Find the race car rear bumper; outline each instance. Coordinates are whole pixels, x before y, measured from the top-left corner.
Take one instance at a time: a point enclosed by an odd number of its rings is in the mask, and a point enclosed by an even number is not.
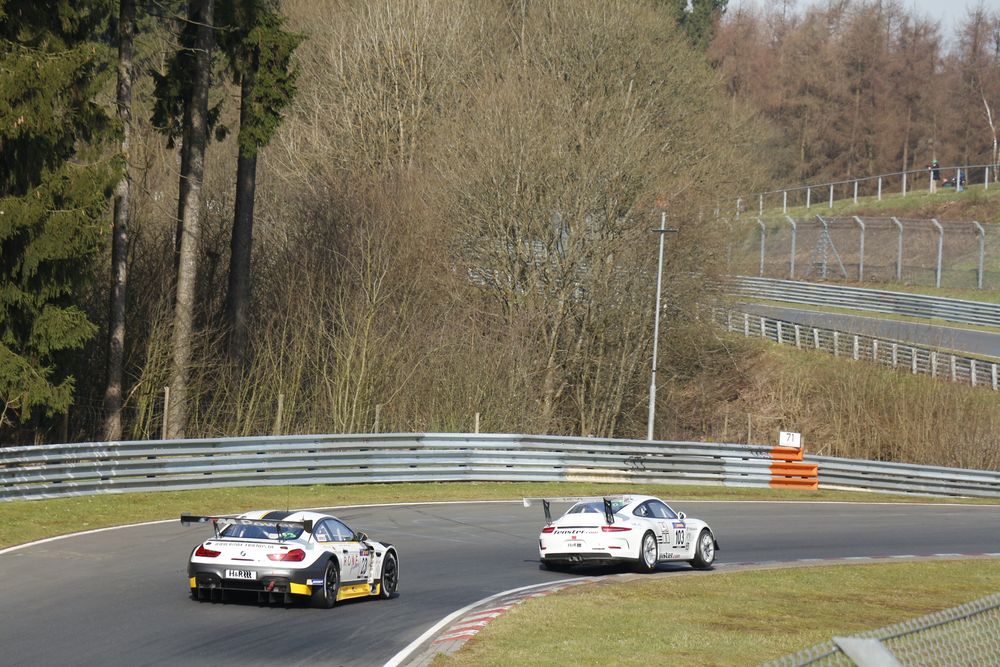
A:
[[[211,565],[203,563],[189,563],[188,569],[189,583],[193,597],[200,599],[224,599],[227,591],[235,592],[240,591],[256,593],[259,601],[281,601],[290,602],[292,595],[311,595],[313,585],[322,585],[326,563],[321,561],[306,568],[296,569],[264,567],[240,567],[241,570],[248,570],[256,573],[256,580],[225,578],[225,571],[234,567],[230,564]]]
[[[548,553],[540,557],[543,563],[560,566],[575,565],[604,565],[619,562],[626,562],[634,560],[604,552],[568,552],[566,553]]]

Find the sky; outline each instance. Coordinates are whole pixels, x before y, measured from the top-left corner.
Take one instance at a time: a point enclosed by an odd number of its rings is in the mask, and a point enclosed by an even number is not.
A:
[[[942,29],[942,33],[949,42],[953,39],[957,23],[971,10],[981,5],[988,10],[1000,11],[1000,0],[903,0],[905,6],[913,10],[916,14],[940,23]],[[775,0],[729,0],[729,7],[733,8],[745,5],[758,7],[770,4],[775,4]],[[797,0],[796,5],[802,7],[807,6],[812,0]]]

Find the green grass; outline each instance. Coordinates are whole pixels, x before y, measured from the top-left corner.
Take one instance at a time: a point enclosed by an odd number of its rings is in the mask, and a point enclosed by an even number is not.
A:
[[[547,483],[457,483],[374,484],[368,485],[228,488],[191,491],[81,496],[74,498],[0,503],[0,525],[5,526],[0,536],[0,548],[49,537],[81,531],[153,520],[176,519],[183,512],[211,514],[240,512],[252,509],[321,507],[400,502],[479,500],[516,500],[526,496],[598,495],[626,491],[680,500],[711,499],[884,501],[889,502],[915,502],[912,496],[884,495],[857,492],[750,489],[714,486],[664,485],[634,485],[623,489],[622,485]]]
[[[451,657],[439,656],[433,663],[435,667],[510,665],[651,665],[655,664],[741,666],[759,664],[830,640],[833,636],[850,635],[882,627],[968,602],[1000,590],[1000,559],[958,561],[934,561],[712,573],[707,575],[640,577],[626,583],[605,583],[571,588],[549,596],[525,602],[495,620]]]
[[[815,215],[844,215],[899,216],[916,215],[922,218],[939,216],[941,220],[968,219],[977,219],[981,222],[1000,222],[997,208],[1000,203],[1000,185],[992,184],[990,190],[984,190],[981,184],[974,184],[962,192],[939,188],[937,194],[928,193],[925,180],[916,190],[911,190],[904,196],[900,192],[884,190],[881,202],[876,196],[860,197],[856,205],[851,197],[835,199],[831,209],[828,199],[828,191],[821,188],[814,188],[811,207],[799,206],[789,207],[787,214],[796,217]],[[777,207],[765,208],[763,217],[769,218],[783,216],[779,195],[771,195],[765,204],[778,203]],[[964,217],[962,212],[968,210],[972,217]],[[838,192],[837,197],[844,193]]]

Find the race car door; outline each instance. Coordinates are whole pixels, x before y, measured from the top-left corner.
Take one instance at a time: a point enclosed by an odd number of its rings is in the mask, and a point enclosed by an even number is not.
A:
[[[369,560],[369,551],[367,547],[357,540],[354,532],[345,524],[335,519],[326,519],[316,526],[314,533],[317,541],[330,548],[338,558],[341,570],[340,574],[342,583],[350,583],[367,579]]]
[[[663,529],[664,543],[668,551],[660,555],[665,557],[669,554],[675,554],[688,548],[685,523],[664,503],[657,500],[651,500],[647,503],[654,521]]]

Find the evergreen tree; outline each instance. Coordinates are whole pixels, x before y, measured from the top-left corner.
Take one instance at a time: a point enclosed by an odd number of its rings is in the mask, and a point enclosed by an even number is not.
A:
[[[292,54],[301,38],[282,29],[283,18],[278,14],[278,0],[230,0],[222,2],[219,23],[224,32],[219,46],[228,53],[235,82],[241,89],[240,124],[238,137],[239,151],[237,165],[236,196],[231,246],[229,281],[225,313],[229,331],[229,355],[238,366],[242,365],[245,353],[248,310],[251,290],[251,259],[256,181],[257,151],[268,143],[281,122],[283,109],[290,103],[295,91],[296,70],[291,65]]]
[[[65,351],[81,348],[97,330],[76,302],[101,246],[107,204],[120,167],[104,150],[113,131],[108,115],[94,100],[109,75],[110,52],[95,39],[106,27],[112,0],[83,0],[72,3],[41,3],[34,0],[0,0],[0,420],[9,425],[25,425],[29,419],[65,412],[71,404],[75,379],[65,372]]]
[[[658,0],[659,3],[667,8],[692,45],[703,51],[707,49],[715,33],[718,23],[726,9],[729,0]]]

